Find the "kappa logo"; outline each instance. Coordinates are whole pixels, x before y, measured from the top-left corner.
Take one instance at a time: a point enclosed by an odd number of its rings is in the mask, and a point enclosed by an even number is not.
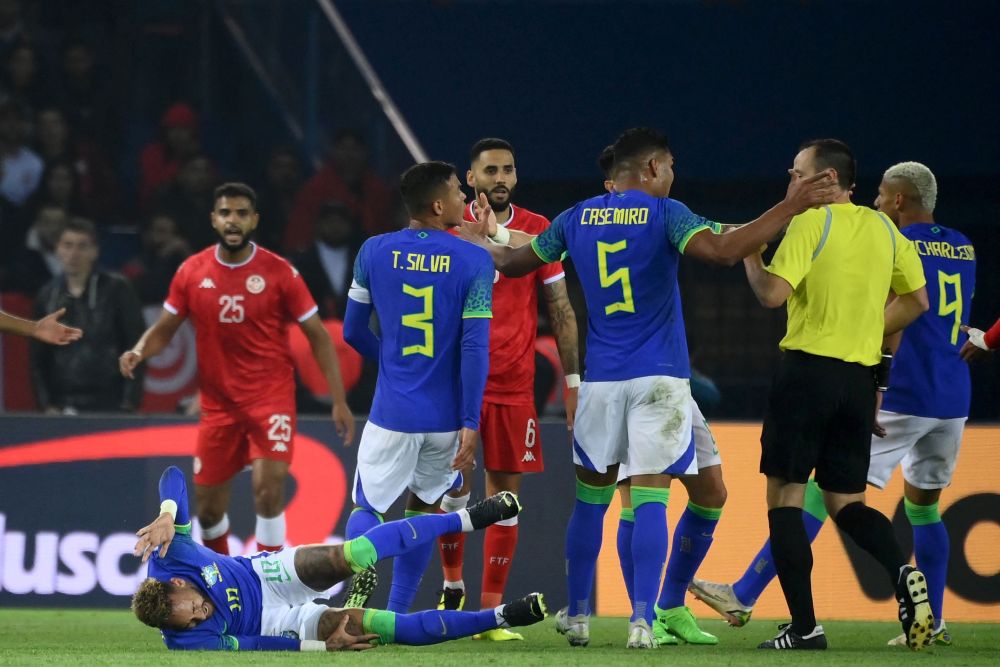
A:
[[[211,279],[212,278],[205,277],[202,281],[199,286],[199,288],[215,289],[217,287]]]
[[[536,458],[532,451],[526,451],[522,459],[522,462],[535,462]]]
[[[288,446],[282,442],[275,442],[272,446],[272,452],[288,452]]]

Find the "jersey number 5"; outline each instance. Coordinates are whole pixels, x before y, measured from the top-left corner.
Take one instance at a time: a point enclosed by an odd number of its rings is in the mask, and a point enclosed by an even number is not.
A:
[[[610,273],[608,271],[608,256],[625,249],[627,244],[626,239],[615,243],[597,242],[598,264],[601,288],[611,287],[620,281],[623,294],[623,300],[605,306],[605,314],[609,315],[616,312],[636,313],[632,293],[629,269],[625,266]]]
[[[415,288],[404,283],[402,289],[404,294],[422,299],[423,305],[423,311],[402,316],[402,326],[413,328],[423,333],[423,344],[411,345],[402,347],[402,355],[406,356],[414,354],[421,354],[428,357],[433,358],[434,354],[434,332],[432,319],[433,315],[433,285],[422,288]]]
[[[938,315],[945,318],[950,314],[955,314],[950,339],[952,345],[957,345],[960,328],[962,322],[963,304],[961,285],[961,274],[947,274],[939,270],[938,274],[939,284],[939,304]],[[947,288],[950,284],[954,289],[954,299],[948,300]]]

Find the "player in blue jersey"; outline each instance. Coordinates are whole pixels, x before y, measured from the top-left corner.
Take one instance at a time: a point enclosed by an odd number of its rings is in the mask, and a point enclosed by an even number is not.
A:
[[[347,537],[357,537],[382,521],[390,505],[408,488],[406,516],[433,513],[442,495],[456,484],[459,470],[472,464],[478,437],[480,411],[489,363],[488,350],[494,268],[489,254],[445,231],[462,223],[466,198],[452,164],[430,162],[413,166],[402,175],[401,192],[412,221],[407,229],[367,239],[358,253],[344,325],[345,340],[363,354],[380,362],[373,406],[361,438],[353,490],[355,506],[347,526]],[[388,609],[401,612],[408,610],[434,550],[430,542],[395,560]],[[353,580],[348,606],[362,606],[374,585],[368,572]],[[379,320],[378,336],[368,326],[373,310]],[[483,197],[479,207],[483,218],[491,210]]]
[[[588,313],[586,372],[580,393],[573,447],[577,481],[576,505],[568,526],[566,545],[571,632],[583,635],[588,621],[594,572],[602,538],[603,517],[614,493],[620,463],[628,466],[635,523],[632,541],[634,596],[627,646],[639,649],[655,646],[650,630],[667,548],[666,506],[671,476],[687,472],[694,462],[688,356],[677,279],[677,266],[682,253],[713,263],[731,265],[755,251],[802,210],[832,200],[832,180],[824,173],[805,180],[793,175],[784,200],[752,223],[725,235],[714,234],[711,223],[668,196],[673,179],[673,157],[665,137],[654,129],[637,128],[624,132],[614,144],[615,192],[591,198],[561,213],[530,245],[517,248],[488,245],[486,224],[463,222],[462,236],[490,250],[497,268],[506,275],[518,276],[569,253],[583,286]]]
[[[941,490],[950,484],[969,410],[971,390],[969,369],[959,354],[966,337],[960,329],[970,310],[975,280],[975,253],[971,242],[962,233],[935,223],[933,215],[938,191],[934,174],[923,164],[905,161],[886,169],[875,202],[876,208],[895,223],[904,237],[913,241],[922,262],[931,309],[909,325],[900,341],[899,334],[888,341],[894,352],[891,387],[883,393],[866,481],[877,488],[884,488],[895,468],[901,464],[904,478],[904,510],[912,526],[917,567],[927,576],[929,601],[936,621],[931,642],[948,645],[952,641],[944,622],[942,605],[949,557],[949,538],[937,508]],[[748,622],[756,600],[775,575],[769,540],[753,560],[741,579],[732,585],[693,580],[691,591],[738,628]],[[818,487],[810,480],[806,493],[804,519],[809,538],[814,540],[827,516]],[[889,642],[893,645],[906,645],[906,637],[902,634]]]
[[[679,478],[688,493],[689,502],[675,528],[660,594],[655,606],[656,618],[653,628],[653,635],[659,645],[693,644],[713,645],[719,642],[717,637],[700,629],[690,609],[684,603],[688,586],[708,552],[726,500],[727,493],[722,473],[720,453],[710,429],[696,401],[692,397],[692,437],[694,444],[697,473]],[[617,534],[617,551],[630,602],[633,597],[634,564],[632,550],[635,522],[631,500],[627,466],[621,465],[618,472],[621,509]],[[571,627],[567,607],[556,613],[556,631],[566,634],[571,646],[589,643],[586,625]],[[609,193],[615,190],[614,146],[609,145],[599,155],[598,164],[605,175],[604,187]],[[721,232],[726,226],[712,222],[713,231]]]
[[[455,530],[472,531],[515,516],[520,508],[514,495],[504,492],[456,513],[426,516],[378,525],[361,537],[336,545],[308,545],[245,557],[223,556],[193,541],[184,475],[173,465],[165,470],[159,482],[161,506],[157,520],[139,530],[134,554],[149,562],[148,575],[132,599],[132,609],[141,622],[160,629],[167,648],[187,650],[359,650],[373,647],[373,642],[419,645],[431,644],[501,627],[531,624],[544,619],[544,600],[539,593],[481,612],[433,611],[407,615],[372,609],[338,609],[314,602],[326,589],[382,559],[392,557],[433,542],[442,534]]]

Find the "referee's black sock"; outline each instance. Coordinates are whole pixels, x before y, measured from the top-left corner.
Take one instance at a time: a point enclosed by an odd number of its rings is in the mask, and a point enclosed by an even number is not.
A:
[[[775,567],[792,619],[792,631],[802,636],[810,634],[814,629],[816,624],[811,585],[811,574],[813,559],[809,540],[805,528],[800,507],[780,507],[768,511],[772,555]]]
[[[837,526],[851,537],[856,544],[876,558],[888,573],[894,587],[898,584],[901,569],[907,562],[893,531],[891,523],[885,515],[861,502],[855,502],[845,506],[839,511],[834,519]]]

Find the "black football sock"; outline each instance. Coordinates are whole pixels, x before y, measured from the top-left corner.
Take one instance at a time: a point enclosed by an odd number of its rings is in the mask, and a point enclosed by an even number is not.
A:
[[[844,506],[836,515],[835,522],[839,528],[849,535],[857,545],[872,555],[886,569],[895,590],[899,580],[900,570],[907,562],[893,531],[891,523],[885,515],[861,502],[856,502]]]
[[[792,631],[801,636],[805,636],[813,631],[816,624],[811,585],[811,574],[813,560],[809,539],[804,526],[801,509],[794,507],[780,507],[768,511],[772,555],[775,567],[792,619]]]

